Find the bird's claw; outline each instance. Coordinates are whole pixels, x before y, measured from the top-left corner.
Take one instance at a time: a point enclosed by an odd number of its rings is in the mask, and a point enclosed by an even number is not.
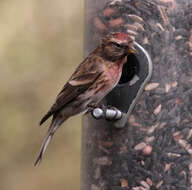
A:
[[[92,111],[98,107],[96,104],[88,104],[87,106],[87,110],[85,114],[87,114],[91,112],[94,112]]]
[[[88,104],[87,106],[88,108],[92,108],[93,109],[97,107],[97,105],[95,104]]]

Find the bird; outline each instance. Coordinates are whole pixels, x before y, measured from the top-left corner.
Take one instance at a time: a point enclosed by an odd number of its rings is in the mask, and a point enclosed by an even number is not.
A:
[[[52,120],[50,124],[49,128],[43,142],[39,153],[37,158],[35,162],[35,166],[40,163],[47,147],[49,143],[56,131],[59,127],[64,122],[70,117],[76,115],[80,113],[87,113],[92,107],[96,107],[99,102],[117,85],[120,79],[122,72],[123,65],[127,62],[128,55],[136,52],[133,46],[133,40],[128,34],[121,32],[112,32],[103,37],[100,42],[98,46],[81,62],[72,75],[66,83],[60,92],[57,96],[55,102],[51,107],[47,113],[43,116],[40,122],[41,126],[46,120],[52,116]]]

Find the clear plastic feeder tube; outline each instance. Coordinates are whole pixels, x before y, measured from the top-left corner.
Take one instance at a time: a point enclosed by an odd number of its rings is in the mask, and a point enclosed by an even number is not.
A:
[[[125,127],[121,129],[117,129],[113,127],[113,121],[108,121],[104,119],[98,120],[91,115],[84,115],[83,120],[82,159],[82,173],[81,190],[121,190],[128,189],[132,190],[143,189],[158,189],[162,190],[171,189],[192,189],[192,126],[191,128],[192,114],[191,104],[192,102],[192,66],[191,62],[192,58],[192,2],[189,0],[114,0],[110,1],[90,0],[86,0],[85,5],[85,56],[95,48],[98,44],[100,39],[108,33],[116,31],[128,33],[149,53],[153,63],[152,79],[146,85],[129,118]],[[139,59],[139,66],[142,67],[142,59]],[[132,89],[126,93],[131,95],[134,89]],[[129,82],[126,75],[124,82]],[[120,84],[119,87],[123,88],[125,85]],[[128,65],[135,61],[133,59]],[[129,67],[127,67],[129,73]]]

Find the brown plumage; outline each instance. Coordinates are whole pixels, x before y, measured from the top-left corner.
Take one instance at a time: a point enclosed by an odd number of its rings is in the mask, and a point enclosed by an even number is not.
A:
[[[37,159],[35,165],[39,164],[46,149],[51,139],[55,132],[62,123],[72,116],[88,110],[89,105],[95,105],[116,86],[121,76],[123,64],[127,61],[127,55],[134,52],[133,47],[133,40],[127,34],[115,32],[108,35],[102,40],[100,45],[91,53],[89,55],[77,68],[58,95],[55,102],[45,116],[40,120],[40,125],[44,123],[48,118],[52,116],[52,121],[51,123]]]

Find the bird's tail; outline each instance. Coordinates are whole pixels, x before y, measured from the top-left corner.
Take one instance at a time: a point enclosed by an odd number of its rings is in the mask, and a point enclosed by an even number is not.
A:
[[[36,160],[34,165],[36,166],[39,165],[45,152],[47,147],[51,140],[54,134],[58,128],[61,124],[61,122],[56,122],[56,119],[55,121],[53,120],[49,128],[47,135],[45,137],[41,147],[40,152],[37,158],[37,160]]]

